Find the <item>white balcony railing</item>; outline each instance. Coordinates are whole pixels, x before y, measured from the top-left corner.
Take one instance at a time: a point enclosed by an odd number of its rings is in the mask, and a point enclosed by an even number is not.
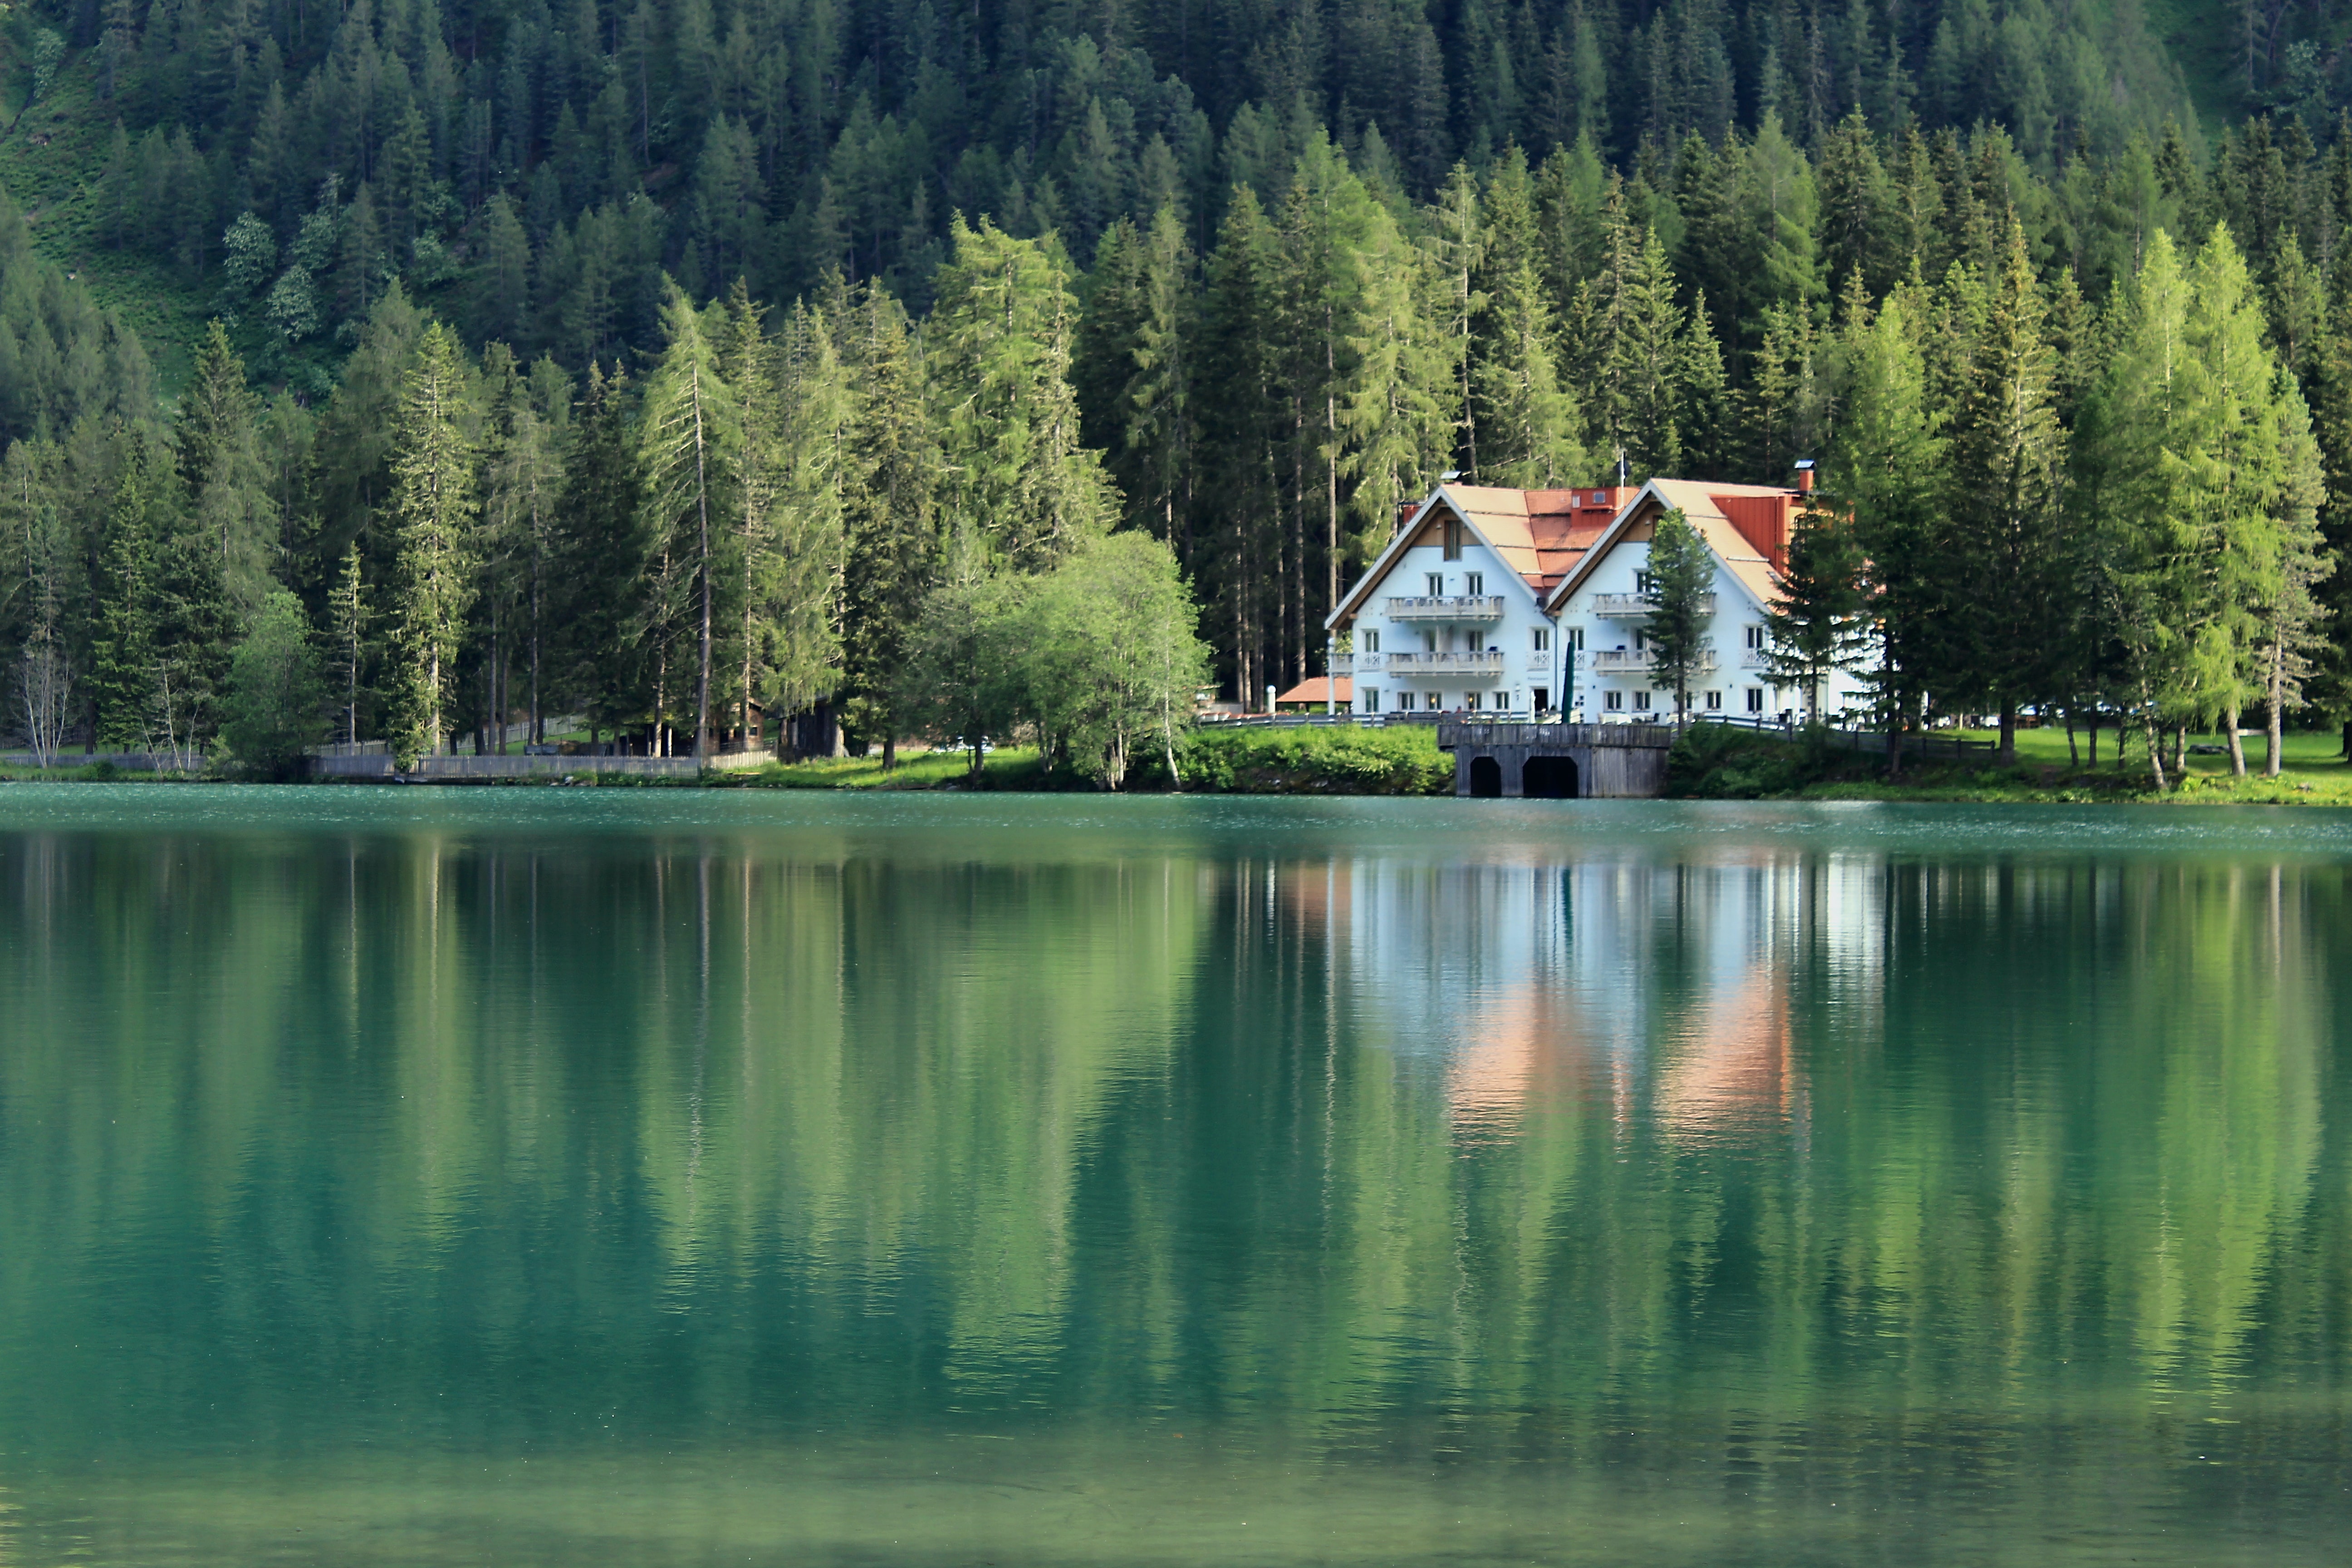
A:
[[[1591,613],[1600,617],[1617,619],[1646,619],[1656,608],[1647,597],[1639,594],[1599,594],[1591,600]],[[1710,593],[1700,596],[1699,613],[1712,616],[1717,611],[1717,595]]]
[[[1328,661],[1328,674],[1334,678],[1353,676],[1358,667],[1358,656],[1349,655],[1332,655]],[[1375,666],[1378,660],[1378,655],[1360,656],[1370,659]]]
[[[1771,655],[1767,649],[1748,648],[1742,651],[1738,663],[1740,668],[1749,670],[1765,670],[1771,666]]]
[[[1385,612],[1391,620],[1427,620],[1458,622],[1482,622],[1500,619],[1504,613],[1504,598],[1498,595],[1391,596],[1385,603]]]
[[[1383,656],[1389,673],[1402,677],[1465,676],[1498,677],[1504,672],[1504,656],[1498,651],[1475,652],[1439,652],[1393,653]]]
[[[1625,673],[1646,673],[1654,669],[1654,655],[1649,650],[1598,650],[1589,653],[1590,668],[1597,674]],[[1717,656],[1712,649],[1701,651],[1691,668],[1696,670],[1713,670],[1717,666]]]

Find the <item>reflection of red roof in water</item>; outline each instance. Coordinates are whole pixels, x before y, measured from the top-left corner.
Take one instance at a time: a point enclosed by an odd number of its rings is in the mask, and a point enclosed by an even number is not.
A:
[[[1322,705],[1328,700],[1346,709],[1353,704],[1353,678],[1342,676],[1336,679],[1336,693],[1327,689],[1335,683],[1328,677],[1315,677],[1303,681],[1276,698],[1276,708],[1300,704]]]
[[[1658,1119],[1670,1134],[1683,1140],[1712,1142],[1781,1121],[1790,1113],[1793,1098],[1802,1092],[1792,1058],[1785,980],[1771,965],[1760,965],[1747,984],[1723,992],[1704,1011],[1687,1040],[1659,1075],[1656,1103]]]

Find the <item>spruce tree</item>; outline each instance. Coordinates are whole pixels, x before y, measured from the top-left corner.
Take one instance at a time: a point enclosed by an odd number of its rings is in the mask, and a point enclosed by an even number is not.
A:
[[[849,720],[861,735],[882,742],[885,769],[895,767],[897,742],[908,731],[906,677],[916,629],[940,562],[939,477],[940,458],[921,357],[908,330],[903,310],[887,293],[869,287],[846,324],[860,396],[855,420],[850,425],[841,489],[847,504],[846,572],[843,590],[843,695]]]
[[[2055,409],[2055,362],[2042,331],[2046,306],[2032,273],[2021,229],[2012,218],[2005,256],[1964,345],[1950,420],[1943,501],[1953,529],[1943,562],[1954,648],[1965,650],[1933,674],[1939,700],[1979,701],[1999,712],[2000,763],[2014,765],[2017,710],[2049,694],[2061,623],[2061,487],[2065,441]]]
[[[1653,679],[1674,693],[1676,725],[1686,720],[1691,676],[1706,668],[1711,649],[1707,628],[1711,619],[1706,600],[1715,588],[1716,565],[1714,552],[1680,508],[1668,510],[1654,525],[1646,559],[1646,583],[1643,594],[1650,607],[1643,626],[1643,639],[1651,654]]]
[[[158,545],[151,493],[156,479],[143,445],[134,437],[122,438],[122,458],[92,578],[95,609],[89,689],[95,718],[95,742],[107,750],[124,751],[142,747],[147,734],[147,707],[152,691],[157,630],[153,574]]]
[[[643,521],[643,485],[624,374],[616,367],[610,376],[592,363],[582,402],[573,420],[553,542],[552,602],[555,682],[567,700],[580,705],[593,729],[617,733],[645,711],[644,648],[635,637],[636,595],[647,558]]]
[[[279,529],[258,440],[258,405],[247,385],[244,364],[233,350],[221,321],[209,321],[178,412],[176,458],[180,481],[193,502],[195,528],[213,542],[224,584],[241,614],[256,612],[271,584]]]

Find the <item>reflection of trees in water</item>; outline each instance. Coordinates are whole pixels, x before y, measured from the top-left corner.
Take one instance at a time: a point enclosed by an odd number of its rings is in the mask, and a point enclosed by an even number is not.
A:
[[[2047,860],[1948,865],[1863,855],[1621,855],[1550,867],[1386,859],[899,860],[731,840],[574,840],[542,847],[424,835],[393,840],[23,837],[0,846],[0,1006],[22,1029],[0,1058],[0,1196],[23,1243],[0,1250],[0,1317],[34,1352],[0,1368],[9,1403],[61,1433],[118,1431],[215,1406],[280,1426],[434,1403],[453,1436],[760,1422],[814,1412],[882,1420],[951,1409],[1211,1407],[1292,1422],[1326,1440],[1605,1446],[1761,1422],[1768,1449],[1799,1427],[1830,1445],[1979,1420],[1992,1446],[2037,1401],[2142,1415],[2341,1375],[2351,1265],[2326,960],[2346,916],[2336,882],[2291,867]],[[162,1357],[193,1339],[221,1350],[184,1387],[89,1378],[89,1355]],[[131,1300],[96,1346],[63,1304]],[[1628,1402],[1675,1414],[1643,1436],[1609,1437]]]

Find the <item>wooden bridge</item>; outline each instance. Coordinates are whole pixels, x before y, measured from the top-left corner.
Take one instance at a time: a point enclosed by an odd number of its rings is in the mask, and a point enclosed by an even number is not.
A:
[[[1654,797],[1663,794],[1674,728],[1665,724],[1595,724],[1447,721],[1438,725],[1438,748],[1454,753],[1456,795],[1461,797],[1591,798]]]

